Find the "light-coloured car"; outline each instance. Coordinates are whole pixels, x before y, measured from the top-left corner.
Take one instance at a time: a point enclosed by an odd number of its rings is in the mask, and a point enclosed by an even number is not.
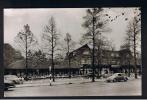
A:
[[[14,82],[9,80],[6,80],[4,77],[4,89],[5,91],[9,89],[10,88],[14,88],[15,86]]]
[[[24,78],[18,77],[15,75],[4,75],[4,79],[9,80],[15,83],[16,84],[23,84],[24,80]]]
[[[106,79],[106,82],[118,82],[122,81],[126,82],[128,80],[127,76],[123,73],[116,73]]]

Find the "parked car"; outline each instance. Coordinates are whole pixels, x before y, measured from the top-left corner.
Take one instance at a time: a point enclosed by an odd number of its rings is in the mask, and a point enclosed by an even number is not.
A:
[[[4,78],[7,80],[9,80],[15,83],[16,84],[23,84],[24,80],[24,78],[18,77],[15,75],[4,75]]]
[[[123,73],[116,73],[106,79],[106,82],[118,82],[122,81],[126,82],[128,80],[127,76]]]
[[[15,86],[14,82],[9,80],[6,80],[4,77],[4,89],[5,91],[9,89],[10,88],[14,88]]]

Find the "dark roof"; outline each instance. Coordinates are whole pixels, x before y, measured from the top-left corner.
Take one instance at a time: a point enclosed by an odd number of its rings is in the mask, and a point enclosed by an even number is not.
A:
[[[84,48],[89,48],[87,49],[92,50],[93,49],[93,45],[89,44],[86,44],[76,49],[69,53],[72,54],[74,52],[78,52],[78,51],[83,49]],[[108,50],[104,50],[104,52],[108,52],[119,53],[121,51],[116,51]],[[95,49],[97,50],[96,46]]]
[[[5,68],[7,69],[25,69],[25,61],[23,60],[18,60],[10,64]]]
[[[5,68],[7,69],[25,69],[26,67],[25,60],[19,60],[17,61],[12,63]],[[47,65],[38,66],[36,67],[28,66],[28,69],[49,69],[49,65],[45,64]],[[68,68],[68,65],[67,64],[63,65],[65,64],[61,64],[53,66],[56,68],[54,69],[61,69]],[[71,65],[70,68],[79,68],[79,66],[77,65]]]

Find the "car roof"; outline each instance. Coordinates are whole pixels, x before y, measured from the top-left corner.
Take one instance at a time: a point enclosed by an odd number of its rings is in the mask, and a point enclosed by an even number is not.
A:
[[[4,77],[11,77],[9,76],[13,77],[11,76],[16,77],[18,76],[15,75],[4,75]]]

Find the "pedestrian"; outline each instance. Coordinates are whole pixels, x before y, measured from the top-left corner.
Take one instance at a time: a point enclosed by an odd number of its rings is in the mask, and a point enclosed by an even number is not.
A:
[[[52,76],[51,73],[49,76],[49,80],[50,86],[52,85],[51,82],[53,81],[51,80]]]

